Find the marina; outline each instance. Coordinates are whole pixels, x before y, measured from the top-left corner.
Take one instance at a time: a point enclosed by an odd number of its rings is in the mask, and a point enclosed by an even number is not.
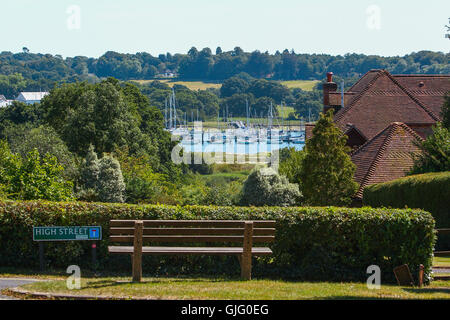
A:
[[[285,125],[283,117],[275,119],[272,104],[269,108],[267,119],[260,119],[252,118],[250,107],[246,106],[247,114],[246,121],[235,120],[226,113],[221,122],[219,116],[217,119],[217,128],[204,128],[202,121],[198,121],[198,111],[197,114],[197,121],[192,121],[189,126],[185,112],[183,116],[183,121],[180,121],[179,110],[177,112],[177,104],[174,90],[173,90],[165,107],[165,120],[166,130],[172,134],[173,140],[180,142],[184,150],[190,152],[203,152],[235,154],[250,154],[269,153],[276,150],[293,147],[298,150],[302,150],[305,143],[305,134],[304,123],[300,120],[297,126]]]

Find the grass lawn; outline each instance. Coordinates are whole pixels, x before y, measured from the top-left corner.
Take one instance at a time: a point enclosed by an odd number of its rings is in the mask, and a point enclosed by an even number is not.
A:
[[[450,299],[450,281],[435,281],[431,285],[421,289],[401,287],[390,285],[382,286],[380,290],[369,290],[365,283],[339,283],[317,282],[295,282],[276,280],[264,280],[240,281],[236,279],[190,278],[144,278],[142,283],[131,283],[129,278],[99,278],[95,279],[85,278],[82,282],[82,288],[78,290],[67,290],[66,282],[61,280],[35,283],[23,286],[20,288],[36,292],[83,295],[126,297],[161,299],[235,299],[240,300],[245,299],[254,300],[258,299],[271,300],[340,299]]]
[[[433,264],[433,266],[448,266],[450,269],[450,257],[434,257]]]
[[[317,83],[321,81],[313,80],[292,80],[290,81],[280,81],[280,83],[288,87],[289,89],[294,88],[299,88],[305,91],[312,91]]]

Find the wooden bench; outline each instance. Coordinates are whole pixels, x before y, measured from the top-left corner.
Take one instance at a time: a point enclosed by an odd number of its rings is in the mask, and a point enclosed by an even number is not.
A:
[[[138,282],[142,279],[142,255],[234,255],[239,259],[241,270],[241,277],[246,280],[251,280],[252,256],[263,256],[272,254],[272,250],[267,247],[254,247],[253,243],[269,243],[274,241],[275,235],[275,221],[246,221],[188,220],[184,221],[176,220],[150,220],[144,221],[136,220],[111,220],[110,225],[110,243],[133,243],[133,246],[109,246],[108,251],[112,254],[127,254],[132,256],[132,271],[133,281]],[[242,243],[242,247],[219,247],[215,246],[195,247],[177,247],[166,245],[172,243]],[[143,246],[144,243],[162,243],[166,246]]]

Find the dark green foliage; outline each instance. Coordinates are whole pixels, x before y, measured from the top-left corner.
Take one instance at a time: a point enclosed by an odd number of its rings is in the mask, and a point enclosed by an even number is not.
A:
[[[301,190],[305,198],[306,203],[310,205],[349,205],[358,188],[358,184],[353,179],[354,173],[356,168],[348,155],[349,149],[346,145],[347,137],[334,123],[332,109],[325,115],[322,114],[313,131],[313,137],[306,142],[306,155],[303,159],[301,173],[299,176],[301,181]]]
[[[444,127],[441,123],[437,123],[433,130],[433,134],[428,137],[425,141],[416,143],[422,152],[418,155],[415,156],[414,166],[411,171],[411,174],[416,174],[432,172],[437,172],[450,171],[450,130]]]
[[[206,207],[139,206],[110,204],[28,202],[0,202],[0,260],[3,266],[37,267],[39,263],[37,244],[32,242],[32,226],[73,225],[99,225],[103,227],[103,240],[98,245],[98,258],[100,270],[123,271],[130,275],[131,269],[129,256],[120,257],[107,254],[109,220],[114,219],[204,219],[227,220],[266,220],[273,219],[277,221],[276,241],[271,246],[275,254],[271,257],[255,259],[253,273],[255,277],[280,277],[309,280],[344,281],[350,280],[363,281],[367,279],[366,268],[371,265],[380,265],[384,283],[394,281],[392,269],[407,262],[415,276],[419,265],[424,263],[426,276],[430,275],[433,245],[435,240],[434,221],[430,214],[420,210],[324,208],[256,208]],[[239,266],[236,257],[172,257],[144,256],[144,273],[148,275],[189,274],[221,274],[234,275],[239,274]],[[65,268],[70,264],[77,264],[84,268],[90,267],[90,243],[86,242],[71,243],[48,243],[46,247],[46,259],[51,266]]]
[[[68,149],[64,142],[60,138],[53,128],[46,126],[33,127],[30,122],[19,125],[12,125],[6,128],[5,132],[5,136],[10,146],[13,153],[18,153],[23,157],[36,148],[40,155],[44,155],[48,153],[56,157],[58,161],[64,168],[64,175],[67,180],[76,180],[78,173],[77,162],[75,157]]]
[[[26,124],[30,127],[37,127],[41,123],[42,115],[42,110],[38,104],[29,105],[18,101],[14,101],[11,105],[0,109],[0,139],[5,139],[7,132],[8,128]]]
[[[431,173],[411,176],[385,183],[373,185],[365,188],[363,200],[365,204],[375,207],[412,208],[418,208],[430,211],[436,220],[436,224],[438,228],[450,228],[450,172],[443,172],[441,173]]]
[[[411,176],[385,183],[373,185],[365,188],[363,198],[364,204],[375,207],[412,208],[420,208],[431,213],[436,221],[436,228],[450,228],[450,172],[443,172],[439,173],[431,173]],[[439,235],[435,250],[441,251],[446,250],[450,250],[450,235]]]
[[[306,150],[297,150],[294,148],[286,148],[281,150],[280,154],[280,158],[279,173],[287,177],[291,183],[295,183],[301,186],[301,178],[300,178],[302,170],[302,166],[304,159],[306,156]]]

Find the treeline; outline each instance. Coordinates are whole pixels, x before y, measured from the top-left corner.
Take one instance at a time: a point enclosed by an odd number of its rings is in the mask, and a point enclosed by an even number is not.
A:
[[[249,115],[253,118],[267,118],[271,105],[274,116],[290,117],[292,120],[302,118],[307,119],[311,114],[311,119],[316,119],[323,108],[321,82],[311,92],[302,90],[298,88],[290,89],[278,81],[254,78],[246,73],[241,73],[224,81],[220,89],[192,90],[185,86],[177,84],[171,88],[168,84],[156,80],[145,84],[135,84],[148,97],[150,104],[157,107],[164,113],[169,96],[174,92],[176,96],[177,113],[178,119],[190,121],[197,119],[203,120],[216,119],[218,115],[223,118],[228,117],[247,117],[247,104],[250,111]],[[294,106],[294,112],[290,114],[278,114],[277,105]],[[348,85],[353,83],[353,79],[349,79]]]
[[[245,52],[237,46],[234,50],[225,52],[219,47],[214,54],[208,47],[199,51],[194,47],[186,54],[161,54],[157,58],[147,53],[123,54],[109,51],[99,58],[90,58],[81,56],[64,58],[59,55],[41,54],[35,54],[27,52],[19,53],[4,52],[0,53],[0,73],[3,77],[0,81],[0,89],[10,97],[18,91],[8,92],[4,88],[6,81],[4,77],[16,74],[21,74],[26,83],[19,81],[19,88],[28,90],[35,89],[48,90],[52,88],[55,82],[72,82],[86,80],[96,82],[99,78],[114,77],[121,80],[142,79],[152,79],[168,71],[177,74],[180,79],[214,80],[221,81],[244,72],[255,78],[268,78],[278,80],[322,80],[327,70],[346,78],[358,77],[371,69],[384,69],[397,74],[450,74],[450,55],[439,52],[423,51],[399,57],[386,57],[358,54],[350,54],[334,56],[323,54],[297,54],[293,51],[286,50],[272,54],[257,51],[251,52]]]

